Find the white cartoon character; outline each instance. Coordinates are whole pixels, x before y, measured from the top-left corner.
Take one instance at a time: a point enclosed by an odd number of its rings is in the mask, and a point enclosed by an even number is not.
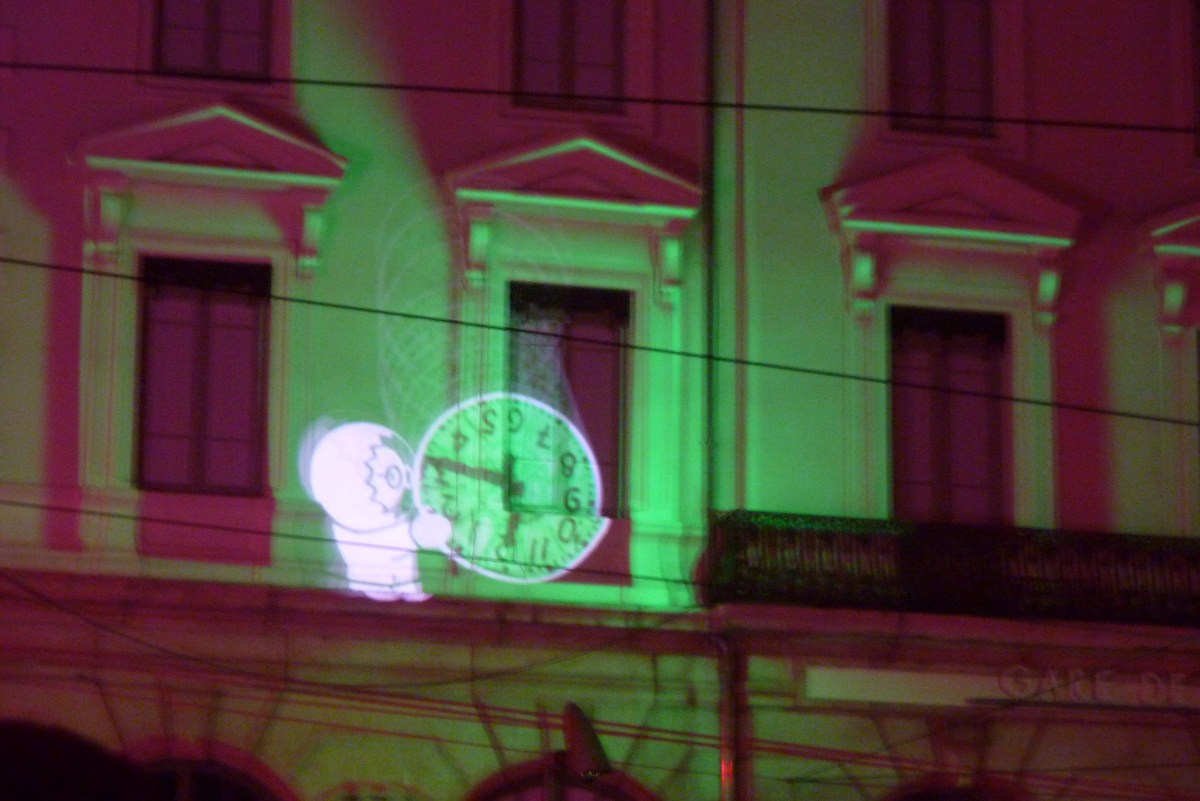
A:
[[[421,585],[417,555],[418,548],[444,550],[450,534],[450,522],[437,514],[413,514],[408,496],[413,484],[412,469],[402,454],[412,455],[411,449],[398,434],[383,426],[367,422],[351,422],[335,427],[321,436],[311,454],[308,467],[308,490],[330,518],[333,534],[345,565],[348,588],[379,600],[421,601],[430,598]]]

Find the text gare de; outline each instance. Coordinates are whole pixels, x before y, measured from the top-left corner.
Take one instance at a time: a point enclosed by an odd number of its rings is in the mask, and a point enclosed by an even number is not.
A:
[[[1107,669],[1067,668],[1063,669],[1037,668],[1017,664],[1006,669],[999,675],[999,689],[1006,698],[1031,703],[1065,703],[1164,707],[1169,706],[1200,707],[1200,675],[1191,673],[1148,671],[1136,672]]]

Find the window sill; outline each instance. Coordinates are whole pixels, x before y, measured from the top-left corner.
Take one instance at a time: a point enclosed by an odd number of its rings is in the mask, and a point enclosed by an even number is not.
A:
[[[271,563],[271,545],[276,503],[274,497],[253,497],[155,492],[143,492],[138,507],[137,551],[140,556],[185,560],[263,566]]]

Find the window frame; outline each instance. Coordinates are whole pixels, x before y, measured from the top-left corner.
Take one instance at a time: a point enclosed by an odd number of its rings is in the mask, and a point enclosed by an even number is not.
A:
[[[447,191],[455,197],[460,237],[452,308],[461,325],[452,326],[459,354],[446,401],[451,403],[507,388],[506,345],[492,338],[507,337],[508,285],[515,281],[621,290],[630,294],[626,447],[627,520],[614,520],[597,555],[611,543],[629,542],[619,579],[614,573],[594,585],[600,599],[621,603],[670,597],[678,588],[639,577],[635,565],[659,564],[664,546],[703,526],[703,511],[685,502],[701,487],[699,426],[701,393],[687,390],[699,386],[698,363],[662,355],[687,349],[699,332],[692,326],[702,305],[703,284],[697,272],[699,187],[598,139],[573,133],[502,154],[448,174]],[[583,577],[537,585],[538,599],[569,601]],[[599,195],[579,192],[579,186],[610,187]],[[568,186],[555,188],[562,175],[571,176]],[[614,527],[624,532],[621,538],[613,538]]]
[[[1030,301],[1028,268],[1024,254],[916,247],[889,256],[883,268],[887,282],[874,300],[846,315],[847,354],[852,371],[878,380],[861,382],[859,391],[848,396],[850,419],[860,419],[865,436],[852,440],[850,459],[865,467],[861,473],[853,472],[848,483],[848,497],[862,499],[862,506],[850,512],[868,517],[890,518],[894,516],[891,438],[889,308],[894,305],[1000,314],[1009,320],[1009,391],[1013,397],[1040,400],[1053,398],[1050,330]],[[1056,523],[1053,414],[1045,404],[1013,402],[1010,409],[1008,442],[1003,444],[1010,457],[1010,522],[1014,525],[1051,528]],[[952,271],[957,279],[949,282],[946,275]]]
[[[289,97],[292,88],[286,79],[292,75],[291,33],[292,23],[292,0],[266,0],[269,11],[270,23],[266,38],[269,50],[265,73],[259,76],[168,70],[160,69],[159,50],[159,20],[162,0],[139,0],[141,5],[139,25],[140,32],[138,54],[141,71],[138,77],[138,83],[157,89],[210,94],[228,92],[233,86],[240,93],[278,97]]]
[[[267,410],[270,334],[271,267],[269,263],[184,259],[160,256],[142,256],[140,277],[138,365],[137,442],[134,477],[136,486],[147,491],[192,493],[196,494],[262,496],[269,488],[266,473],[268,435],[266,414]],[[207,350],[212,330],[211,309],[214,296],[223,292],[243,293],[255,299],[255,343],[254,366],[256,385],[251,400],[253,480],[242,486],[221,485],[212,480],[203,465],[211,443],[205,437],[211,433],[203,412],[206,403],[198,404],[199,414],[192,414],[189,430],[189,480],[180,483],[147,476],[148,374],[153,321],[151,317],[152,293],[161,287],[171,287],[195,293],[203,317],[198,348]],[[199,390],[207,399],[212,380],[206,352],[193,354],[203,387]],[[237,272],[258,272],[256,276],[247,276],[242,280],[254,286],[249,290],[224,288],[218,285],[222,281],[231,284],[236,281],[229,276]],[[176,279],[150,276],[151,272],[176,272]],[[219,270],[226,275],[218,277],[203,275],[206,270]]]
[[[596,430],[589,430],[585,414],[576,410],[561,408],[561,404],[549,404],[562,410],[587,437],[601,469],[602,504],[600,512],[606,517],[624,519],[628,517],[628,415],[630,384],[629,356],[630,326],[634,303],[633,292],[602,287],[586,287],[557,283],[509,281],[507,286],[509,335],[506,353],[506,373],[509,390],[522,393],[516,376],[515,352],[519,346],[521,324],[514,321],[516,306],[515,292],[518,287],[531,294],[540,290],[548,301],[547,308],[564,311],[567,306],[575,307],[569,312],[594,310],[585,301],[604,299],[615,304],[602,309],[609,318],[617,318],[613,327],[619,334],[617,344],[616,386],[608,388],[612,394],[609,412],[616,418],[615,429],[602,445]],[[566,346],[560,366],[567,389],[571,389],[570,340],[573,335],[569,331],[565,334],[549,334]],[[549,399],[534,395],[539,401]]]
[[[497,28],[498,38],[497,49],[500,55],[497,65],[496,86],[501,89],[496,98],[498,117],[522,120],[538,120],[547,123],[574,126],[585,123],[628,129],[647,136],[654,134],[655,104],[640,102],[623,102],[617,110],[601,110],[556,106],[549,103],[538,104],[520,103],[517,82],[518,61],[515,44],[518,21],[517,0],[500,0],[501,5]],[[622,95],[629,98],[647,98],[653,96],[659,69],[655,48],[657,29],[657,2],[634,2],[623,0],[622,49],[621,57]]]
[[[866,57],[864,90],[868,107],[874,112],[867,122],[867,129],[872,138],[887,145],[908,148],[916,147],[938,149],[969,147],[975,149],[996,150],[1012,157],[1023,157],[1027,149],[1026,125],[993,121],[991,135],[984,136],[932,130],[908,130],[893,125],[891,115],[891,32],[888,10],[889,0],[866,0],[864,20]],[[991,115],[994,120],[1023,119],[1026,115],[1025,0],[990,0],[991,18]]]
[[[1200,49],[1200,0],[1188,0],[1168,4],[1168,18],[1171,61],[1170,97],[1171,101],[1171,118],[1177,128],[1196,130],[1200,120]],[[1200,133],[1191,135],[1169,135],[1170,142],[1179,163],[1194,170],[1200,170]]]
[[[557,5],[560,10],[559,23],[562,34],[557,43],[555,76],[559,85],[554,92],[527,87],[524,77],[526,65],[532,60],[525,56],[526,46],[523,8],[532,0],[513,0],[512,65],[513,104],[523,107],[546,108],[569,112],[584,112],[620,116],[623,112],[626,81],[626,36],[625,21],[627,9],[625,0],[604,0],[612,3],[612,39],[613,61],[612,66],[614,87],[608,94],[612,99],[602,99],[582,90],[579,84],[578,71],[583,61],[575,55],[579,49],[580,38],[577,23],[579,7],[596,0],[560,0]]]
[[[1194,300],[1200,296],[1200,230],[1194,222],[1200,210],[1200,202],[1192,202],[1157,215],[1144,223],[1142,233],[1153,254],[1159,341],[1158,376],[1164,399],[1164,415],[1183,420],[1195,420],[1200,410],[1200,308]],[[1197,427],[1156,426],[1159,453],[1156,468],[1161,471],[1154,481],[1164,491],[1162,503],[1140,504],[1136,513],[1142,517],[1149,511],[1161,510],[1162,518],[1156,525],[1167,532],[1184,536],[1194,534],[1200,519],[1200,431]],[[1142,518],[1134,524],[1141,528],[1149,526]]]
[[[245,0],[198,0],[204,4],[205,20],[203,31],[205,62],[201,67],[169,67],[166,43],[168,29],[172,27],[167,23],[168,5],[176,0],[157,0],[154,27],[154,71],[162,75],[191,76],[229,80],[252,81],[270,81],[271,75],[273,40],[273,29],[272,0],[262,0],[261,27],[257,32],[258,44],[258,65],[256,69],[248,71],[224,69],[220,66],[220,47],[223,37],[232,33],[221,26],[222,3],[242,3]]]
[[[898,304],[888,306],[889,376],[891,387],[889,402],[890,444],[892,459],[892,508],[896,518],[924,523],[962,523],[992,525],[1011,524],[1011,430],[1008,402],[1000,399],[1010,395],[1011,379],[1009,321],[1005,315],[998,313]],[[988,444],[986,471],[989,512],[981,519],[967,520],[955,511],[952,482],[955,433],[949,423],[953,418],[954,390],[943,382],[949,366],[951,340],[957,336],[981,337],[988,347],[999,349],[987,362],[997,369],[987,390],[990,409],[985,410]],[[901,347],[897,337],[901,330],[931,334],[936,340],[941,352],[933,359],[933,380],[910,382],[931,385],[928,413],[931,428],[926,454],[934,470],[929,514],[913,514],[901,487],[900,423],[897,394],[906,390],[926,391],[919,387],[905,386],[906,380],[897,378],[897,354]]]
[[[994,91],[996,79],[992,45],[994,20],[991,13],[991,0],[888,0],[888,108],[892,115],[888,121],[893,130],[940,135],[986,138],[994,136]],[[952,89],[950,82],[948,45],[956,31],[950,31],[946,6],[949,2],[970,2],[982,4],[982,30],[978,32],[985,45],[979,53],[979,62],[971,65],[982,72],[983,85],[979,89],[981,112],[977,127],[969,119],[958,119],[946,111]],[[926,4],[927,8],[910,12],[916,16],[928,11],[929,23],[926,40],[921,43],[927,47],[928,75],[904,77],[927,79],[930,97],[927,107],[899,109],[898,93],[914,84],[911,80],[902,82],[899,75],[901,62],[897,53],[901,29],[895,12],[900,4],[914,6],[918,3]]]
[[[102,517],[80,521],[81,543],[113,558],[158,557],[252,567],[272,564],[272,531],[283,499],[294,497],[296,480],[286,439],[288,403],[285,388],[292,385],[290,347],[307,336],[306,311],[272,300],[269,310],[265,492],[258,497],[222,496],[219,504],[206,495],[143,490],[135,484],[140,263],[147,256],[269,264],[274,297],[291,297],[321,265],[319,255],[325,203],[344,175],[345,161],[314,142],[293,135],[230,106],[218,104],[112,131],[82,142],[84,230],[79,335],[79,392],[78,481],[97,507],[127,509],[131,514],[120,522]],[[256,157],[256,169],[211,165],[186,158],[193,150],[217,145]]]

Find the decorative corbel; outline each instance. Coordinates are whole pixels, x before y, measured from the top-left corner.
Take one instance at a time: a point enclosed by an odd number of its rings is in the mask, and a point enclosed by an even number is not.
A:
[[[301,278],[311,278],[316,274],[319,268],[319,249],[324,233],[325,220],[322,205],[304,205],[302,209],[302,226],[301,241],[297,256],[297,269]]]
[[[1159,282],[1160,318],[1160,328],[1165,336],[1172,339],[1178,337],[1184,330],[1183,312],[1187,302],[1189,285],[1184,271],[1167,271],[1163,270]]]
[[[843,256],[845,275],[850,311],[857,318],[865,320],[874,316],[879,285],[878,257],[873,251],[863,248],[860,243],[850,243],[844,247]]]
[[[1057,321],[1058,305],[1061,288],[1062,274],[1057,265],[1047,263],[1043,261],[1037,272],[1034,303],[1035,317],[1038,325],[1044,327],[1050,327]]]
[[[90,230],[86,244],[86,255],[93,263],[107,265],[115,260],[120,237],[128,222],[133,202],[128,182],[124,180],[94,184],[88,192]]]
[[[682,236],[687,222],[680,220],[676,220],[668,223],[654,233],[650,240],[651,256],[654,272],[656,293],[660,303],[669,306],[675,306],[678,300],[682,281],[683,247]]]
[[[484,285],[494,226],[494,207],[489,205],[473,204],[465,209],[465,228],[466,256],[465,273],[468,286],[474,289],[479,289]]]

